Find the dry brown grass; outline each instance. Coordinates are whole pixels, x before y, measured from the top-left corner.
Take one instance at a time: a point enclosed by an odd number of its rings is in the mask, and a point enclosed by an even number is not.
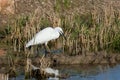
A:
[[[39,2],[37,9],[29,15],[28,16],[22,15],[23,16],[20,15],[16,20],[16,21],[13,26],[12,37],[14,49],[16,52],[16,50],[20,51],[21,50],[25,50],[25,46],[26,42],[30,40],[35,34],[43,28],[49,26],[53,26],[53,27],[57,26],[61,26],[63,28],[66,38],[67,36],[67,40],[65,43],[65,40],[60,38],[60,39],[58,42],[57,40],[55,45],[62,43],[62,46],[65,51],[70,51],[68,52],[72,55],[82,53],[90,52],[94,52],[102,50],[110,50],[114,51],[119,50],[120,47],[118,46],[120,43],[120,35],[119,37],[120,31],[119,33],[120,27],[119,28],[120,22],[120,13],[119,6],[116,6],[115,3],[117,1],[112,1],[112,0],[108,2],[107,0],[95,0],[97,1],[91,0],[85,1],[79,0],[75,1],[75,2],[71,0],[72,1],[63,0],[65,1],[57,0],[53,0],[49,1],[43,0],[39,0],[40,4]],[[119,3],[116,4],[119,4],[120,2]]]
[[[0,73],[0,79],[3,80],[8,80],[9,78],[9,74]]]
[[[7,14],[12,14],[10,13],[14,14],[15,10],[14,12],[15,9],[14,0],[0,0],[0,13]]]

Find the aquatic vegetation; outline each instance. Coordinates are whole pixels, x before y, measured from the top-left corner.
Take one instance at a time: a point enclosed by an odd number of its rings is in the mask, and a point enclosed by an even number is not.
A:
[[[104,50],[109,51],[118,51],[120,50],[119,46],[120,42],[119,40],[120,38],[119,33],[120,35],[120,29],[119,25],[120,25],[119,11],[112,5],[108,3],[108,6],[102,4],[103,2],[95,1],[97,2],[89,1],[86,3],[85,3],[81,1],[80,0],[80,4],[74,5],[78,2],[74,2],[71,0],[70,1],[64,0],[55,0],[55,4],[51,1],[43,1],[46,8],[43,8],[43,6],[39,6],[34,12],[29,15],[21,15],[17,17],[13,24],[13,26],[8,26],[7,30],[6,28],[6,33],[9,34],[11,34],[12,42],[14,49],[14,51],[26,51],[25,45],[27,41],[28,41],[39,31],[45,27],[51,26],[55,27],[56,26],[61,26],[63,29],[67,38],[67,41],[61,38],[54,43],[56,44],[50,43],[51,48],[56,46],[57,44],[59,47],[63,47],[63,50],[70,53],[67,54],[71,55],[80,54],[88,52],[95,52]],[[48,6],[51,9],[49,10],[48,11]],[[99,5],[98,5],[95,3],[100,3]],[[33,48],[34,51],[37,48]],[[87,3],[92,3],[88,5],[87,4]],[[80,5],[81,4],[82,8],[81,9]],[[59,45],[59,43],[60,43],[63,45]],[[85,6],[82,5],[81,3],[85,4],[83,5]]]

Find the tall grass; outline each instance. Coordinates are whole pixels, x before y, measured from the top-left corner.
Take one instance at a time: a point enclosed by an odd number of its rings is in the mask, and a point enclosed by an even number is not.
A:
[[[66,38],[67,36],[67,41],[63,40],[65,39],[60,38],[60,40],[55,43],[56,45],[60,43],[61,43],[64,50],[65,51],[70,55],[83,54],[87,52],[95,52],[103,50],[112,51],[120,51],[120,15],[119,11],[115,9],[112,5],[109,4],[109,6],[101,6],[94,5],[97,3],[92,4],[92,6],[87,5],[89,6],[84,6],[84,10],[86,7],[88,8],[90,7],[90,9],[85,11],[81,10],[80,6],[78,7],[73,7],[74,3],[71,1],[63,0],[63,2],[59,0],[54,0],[57,2],[53,3],[49,1],[45,1],[47,2],[45,4],[43,4],[51,9],[49,11],[48,8],[42,8],[42,6],[39,6],[31,15],[27,16],[19,16],[14,23],[12,30],[12,40],[15,52],[16,51],[18,51],[25,50],[25,46],[26,42],[30,40],[37,32],[44,28],[48,26],[53,26],[53,27],[57,26],[61,26],[63,28]],[[56,47],[51,45],[50,45],[52,47]],[[64,7],[64,11],[63,9]]]

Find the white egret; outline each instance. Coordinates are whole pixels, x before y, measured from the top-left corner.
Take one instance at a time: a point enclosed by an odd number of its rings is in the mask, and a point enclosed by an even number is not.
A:
[[[53,28],[52,27],[48,27],[44,29],[37,33],[26,45],[26,47],[29,47],[33,45],[41,44],[45,44],[45,45],[48,50],[49,53],[50,51],[50,50],[48,46],[47,45],[48,41],[53,40],[59,38],[60,35],[64,36],[65,40],[66,39],[63,33],[63,31],[61,27],[57,27]]]

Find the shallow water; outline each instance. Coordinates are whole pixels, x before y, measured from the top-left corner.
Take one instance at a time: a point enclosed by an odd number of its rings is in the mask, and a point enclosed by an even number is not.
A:
[[[61,74],[67,74],[70,76],[65,79],[59,79],[62,80],[120,80],[120,64],[116,64],[118,65],[62,65],[58,67],[55,68],[59,69]],[[19,75],[15,78],[10,78],[10,80],[24,80],[24,75]],[[57,78],[48,78],[50,79],[45,79],[48,80],[60,80]],[[31,80],[35,80],[37,79],[33,79]]]
[[[66,68],[65,71],[67,71],[69,74],[71,76],[66,79],[64,80],[120,80],[120,65],[108,66],[110,65],[85,65],[87,66],[84,65],[80,67],[78,65],[75,69],[73,68],[74,69],[70,68]]]

